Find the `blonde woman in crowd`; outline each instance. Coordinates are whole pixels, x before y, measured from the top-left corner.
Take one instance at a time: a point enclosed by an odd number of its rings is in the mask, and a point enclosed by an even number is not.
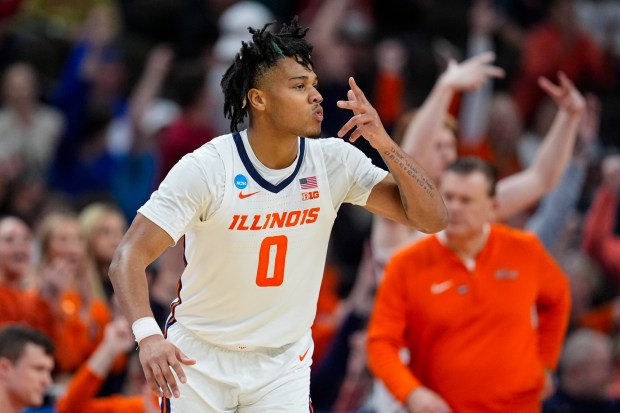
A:
[[[87,251],[93,261],[96,278],[95,284],[100,283],[106,298],[109,302],[113,293],[113,289],[110,281],[108,277],[108,271],[112,258],[113,254],[120,242],[127,228],[127,223],[125,218],[120,209],[113,204],[100,202],[95,202],[86,206],[80,213],[78,218],[84,234]]]
[[[72,349],[63,353],[58,361],[58,371],[72,373],[88,358],[102,338],[104,328],[111,318],[109,306],[99,280],[96,275],[92,258],[88,255],[86,240],[77,216],[69,212],[53,212],[44,218],[38,229],[38,239],[40,243],[41,253],[39,265],[41,291],[53,303],[56,314],[62,321],[62,331],[59,333],[57,343],[60,348]]]

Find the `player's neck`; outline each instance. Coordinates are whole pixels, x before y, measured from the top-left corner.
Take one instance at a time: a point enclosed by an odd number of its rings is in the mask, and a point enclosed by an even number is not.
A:
[[[266,131],[260,130],[250,127],[248,130],[248,140],[253,152],[261,163],[271,169],[283,169],[289,166],[296,160],[298,152],[298,137],[292,135],[279,133],[275,131]]]

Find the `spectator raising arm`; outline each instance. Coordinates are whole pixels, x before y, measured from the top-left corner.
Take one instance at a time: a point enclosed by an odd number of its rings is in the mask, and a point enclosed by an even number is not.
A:
[[[501,77],[505,74],[503,69],[492,65],[496,55],[492,52],[484,52],[459,63],[453,60],[448,63],[448,67],[436,82],[430,94],[417,112],[415,117],[407,127],[401,145],[404,151],[421,162],[429,157],[436,143],[435,138],[445,123],[451,101],[455,94],[465,91],[470,91],[479,88],[487,79]],[[434,180],[439,176],[432,176]]]
[[[558,104],[558,111],[546,136],[532,163],[526,170],[498,181],[497,196],[499,202],[496,219],[502,221],[514,214],[527,208],[534,204],[557,184],[562,175],[571,156],[575,144],[580,122],[585,109],[585,99],[563,72],[559,72],[559,82],[558,86],[542,76],[539,80],[539,86]]]

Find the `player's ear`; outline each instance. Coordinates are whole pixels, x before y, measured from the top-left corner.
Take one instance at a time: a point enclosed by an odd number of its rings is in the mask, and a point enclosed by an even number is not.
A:
[[[266,97],[263,92],[255,88],[251,88],[248,92],[247,96],[248,102],[254,109],[261,111],[265,110]]]
[[[0,357],[0,378],[4,378],[11,370],[13,366],[12,362],[8,359],[4,357]]]

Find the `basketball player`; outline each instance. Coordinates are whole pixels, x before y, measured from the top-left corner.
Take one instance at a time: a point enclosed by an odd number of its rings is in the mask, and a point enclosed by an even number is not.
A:
[[[353,141],[362,136],[381,154],[391,172],[376,167],[358,149],[338,138],[319,138],[323,116],[322,99],[311,61],[312,47],[304,38],[307,31],[294,20],[276,33],[251,27],[252,41],[244,43],[222,80],[226,115],[231,121],[232,134],[219,136],[179,161],[137,215],[116,252],[110,274],[120,304],[132,325],[146,379],[162,399],[163,412],[280,412],[295,413],[313,411],[309,399],[309,379],[313,347],[311,332],[332,224],[342,202],[353,203],[398,222],[429,233],[443,229],[447,218],[444,204],[431,179],[389,138],[376,112],[352,78],[347,100],[338,102],[338,106],[355,114],[337,134],[341,137],[350,132]],[[176,300],[172,304],[164,340],[149,308],[145,268],[168,247],[183,239],[187,264],[181,277]],[[247,115],[250,123],[247,130],[236,131]]]

